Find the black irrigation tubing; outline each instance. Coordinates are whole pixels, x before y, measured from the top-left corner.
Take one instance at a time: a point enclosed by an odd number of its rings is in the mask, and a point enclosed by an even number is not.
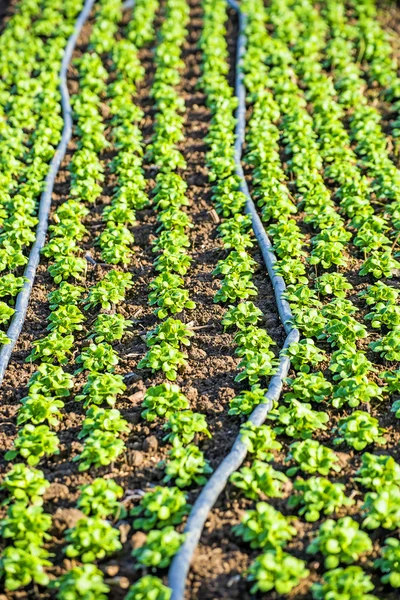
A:
[[[249,192],[241,164],[242,152],[245,136],[246,110],[246,92],[243,79],[242,67],[243,57],[246,50],[246,41],[245,30],[247,17],[234,0],[227,0],[228,4],[238,13],[239,23],[239,33],[237,45],[235,93],[238,99],[235,151],[236,172],[241,180],[241,191],[247,196],[246,213],[251,216],[253,229],[261,250],[274,290],[279,314],[287,335],[283,349],[300,339],[299,331],[291,325],[292,314],[288,302],[282,297],[286,288],[283,278],[275,273],[274,266],[277,260],[273,252],[271,243],[266,233]],[[226,485],[230,476],[241,466],[247,454],[247,449],[239,434],[234,443],[230,452],[223,460],[206,484],[193,506],[184,531],[186,535],[185,540],[172,562],[168,574],[169,586],[172,591],[171,600],[184,600],[186,581],[193,554],[199,542],[207,517]],[[264,402],[256,407],[249,417],[249,421],[258,426],[263,424],[275,401],[279,400],[284,380],[287,376],[290,366],[289,358],[281,355],[277,372],[271,379]]]
[[[64,122],[61,138],[49,167],[45,182],[45,186],[39,202],[38,221],[36,232],[36,238],[29,255],[29,260],[24,272],[26,280],[22,289],[17,297],[14,314],[7,332],[10,342],[2,347],[0,354],[0,386],[3,381],[6,370],[14,347],[22,330],[36,273],[40,260],[40,254],[45,242],[48,226],[48,222],[51,205],[52,194],[55,180],[72,134],[72,113],[67,83],[67,72],[78,37],[83,26],[89,16],[95,0],[86,0],[82,10],[75,23],[74,30],[68,40],[64,53],[59,74],[62,110]]]

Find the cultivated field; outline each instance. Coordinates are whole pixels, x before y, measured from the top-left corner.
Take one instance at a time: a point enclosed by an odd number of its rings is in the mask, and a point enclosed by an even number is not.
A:
[[[400,287],[400,19],[395,6],[377,7],[372,0],[241,0],[85,0],[15,0],[0,15],[0,433],[0,600],[220,600],[355,600],[398,599],[400,587]]]

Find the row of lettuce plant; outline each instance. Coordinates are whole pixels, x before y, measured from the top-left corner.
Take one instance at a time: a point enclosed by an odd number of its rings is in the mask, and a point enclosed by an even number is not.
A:
[[[260,2],[250,2],[244,8],[251,17],[248,28],[249,44],[245,60],[246,82],[254,112],[249,127],[247,161],[254,167],[253,176],[254,191],[279,257],[278,269],[289,284],[288,297],[296,317],[319,301],[306,276],[310,271],[298,257],[307,246],[306,238],[294,220],[287,222],[288,217],[298,211],[287,183],[279,155],[280,123],[291,170],[295,172],[299,198],[304,203],[306,219],[324,232],[343,229],[343,220],[336,211],[319,173],[322,166],[317,140],[291,71],[294,58],[287,43],[295,45],[296,31],[301,31],[298,22],[280,6],[272,4],[274,26],[280,29],[280,41],[270,38],[266,28],[266,17]],[[340,408],[348,398],[355,407],[366,395],[357,396],[358,385],[371,392],[371,397],[379,397],[381,390],[364,376],[374,368],[363,353],[356,348],[357,333],[364,330],[359,323],[347,323],[347,328],[339,326],[339,318],[334,324],[338,309],[350,317],[355,311],[354,305],[344,298],[348,284],[340,273],[325,273],[315,279],[317,293],[338,297],[323,308],[331,330],[324,335],[335,349],[330,365],[334,380],[341,382],[333,387],[320,371],[309,371],[323,361],[324,354],[309,337],[288,349],[298,376],[290,380],[290,392],[284,396],[285,404],[270,415],[277,420],[276,432],[300,440],[291,445],[288,458],[296,464],[286,472],[290,477],[300,470],[313,476],[306,480],[299,478],[294,482],[295,493],[289,502],[289,507],[297,507],[309,522],[318,520],[321,514],[331,514],[337,509],[354,503],[344,493],[344,486],[325,478],[330,472],[339,470],[338,459],[333,451],[312,438],[314,432],[326,429],[327,414],[313,410],[304,400],[323,402],[333,396],[331,404]],[[257,503],[255,511],[249,511],[236,531],[253,546],[267,550],[250,567],[249,579],[255,582],[251,591],[268,591],[274,588],[280,593],[287,593],[309,574],[305,564],[281,551],[297,532],[290,521],[266,503]],[[307,549],[311,553],[321,553],[329,570],[322,582],[312,586],[313,598],[324,598],[350,590],[360,598],[373,588],[369,577],[358,567],[340,568],[339,564],[350,564],[373,548],[370,539],[353,519],[346,517],[337,522],[329,520],[321,526],[319,534]],[[399,490],[387,486],[398,476],[399,466],[389,455],[380,457],[365,453],[358,474],[362,486],[373,491],[367,493],[363,507],[366,515],[363,526],[373,529],[381,525],[389,529],[396,525],[376,513],[394,513],[391,504]],[[377,421],[366,412],[357,410],[350,416],[339,419],[335,443],[345,442],[358,451],[373,443],[382,444],[386,441]],[[261,491],[269,497],[279,497],[282,493],[280,480],[273,485],[266,478],[262,487],[254,476],[251,498],[258,499]],[[395,555],[390,537],[377,564],[384,571],[383,582],[390,581],[387,557]],[[317,318],[303,322],[304,334],[317,337],[328,324]],[[319,68],[309,69],[296,64],[316,97]],[[380,282],[368,289],[367,296],[375,296],[381,290],[392,295],[391,288]],[[329,126],[318,111],[319,126],[326,135]],[[292,261],[291,268],[284,270],[279,264],[282,259]],[[348,234],[341,237],[343,253],[349,239]],[[384,472],[381,479],[374,481],[373,472]],[[266,81],[273,90],[275,98],[266,90]],[[326,269],[330,267],[318,259],[315,263]],[[309,41],[309,48],[314,51],[315,37]],[[314,263],[312,251],[308,256],[310,264]],[[346,548],[354,538],[352,552]],[[337,157],[334,166],[341,168]],[[388,505],[381,508],[384,498]],[[337,241],[325,237],[326,242]]]
[[[184,208],[190,206],[186,194],[188,185],[180,172],[186,170],[186,162],[178,147],[184,136],[184,121],[185,103],[178,90],[184,65],[182,50],[188,32],[189,6],[186,0],[167,0],[158,43],[154,53],[156,68],[150,94],[155,103],[154,133],[146,154],[147,161],[157,169],[152,199],[157,221],[157,236],[153,243],[153,252],[158,253],[152,266],[158,275],[150,282],[149,305],[154,307],[153,313],[160,322],[146,336],[147,352],[137,367],[141,369],[150,369],[155,376],[163,375],[168,381],[147,388],[142,405],[142,417],[149,422],[164,420],[165,440],[172,445],[165,460],[158,466],[166,471],[163,482],[173,486],[157,486],[146,492],[139,504],[131,513],[136,517],[132,527],[146,532],[146,542],[133,553],[139,568],[163,569],[169,565],[184,539],[184,535],[176,530],[190,509],[184,489],[194,484],[201,487],[211,469],[196,441],[201,437],[210,436],[204,414],[191,411],[189,400],[174,382],[187,364],[186,348],[190,346],[194,332],[190,323],[185,323],[185,316],[196,307],[185,285],[185,276],[189,271],[192,259],[188,252],[190,241],[188,233],[193,224],[189,214]],[[136,585],[141,598],[152,593],[157,600],[169,600],[171,592],[156,576],[145,575]]]
[[[61,111],[59,84],[59,72],[64,49],[82,5],[81,0],[69,0],[60,7],[52,0],[23,0],[17,6],[0,37],[0,110],[1,124],[0,179],[1,185],[0,212],[0,298],[6,298],[0,304],[0,324],[7,325],[15,311],[14,299],[23,286],[24,281],[20,269],[27,263],[29,249],[35,239],[38,203],[50,162],[60,139],[63,122]],[[0,331],[0,345],[7,343],[8,339],[4,331]]]
[[[115,80],[109,86],[109,101],[112,118],[112,138],[118,150],[115,168],[118,172],[118,185],[111,204],[102,211],[109,231],[134,220],[135,196],[139,197],[141,168],[136,159],[141,150],[141,136],[135,122],[141,115],[130,99],[135,91],[134,81],[143,73],[138,66],[136,48],[121,43],[112,45],[107,39],[114,36],[122,14],[120,3],[101,3],[98,7],[89,47],[95,52],[85,53],[78,62],[80,91],[73,99],[78,145],[71,162],[71,197],[57,209],[51,228],[51,239],[44,252],[53,261],[48,269],[58,287],[50,293],[49,335],[35,343],[29,359],[42,361],[29,383],[29,392],[18,413],[18,423],[28,422],[19,433],[7,458],[13,459],[19,454],[31,465],[37,464],[42,457],[57,453],[59,443],[56,433],[50,429],[58,426],[65,398],[69,396],[74,385],[73,375],[53,363],[66,364],[75,340],[75,334],[84,330],[85,314],[77,307],[86,288],[68,282],[69,279],[85,280],[86,262],[78,245],[88,233],[82,221],[90,212],[84,205],[94,203],[100,195],[104,170],[97,154],[109,144],[104,135],[105,128],[99,109],[106,86],[107,74],[96,51],[112,52],[112,64],[117,72]],[[126,447],[119,435],[129,429],[118,410],[99,408],[103,404],[113,407],[117,397],[125,388],[122,376],[113,373],[119,357],[110,343],[120,340],[131,322],[115,311],[116,305],[123,300],[132,278],[131,274],[111,269],[102,280],[91,286],[84,300],[84,310],[102,309],[87,332],[92,342],[77,358],[78,374],[83,371],[88,374],[82,393],[75,398],[82,401],[88,409],[79,438],[85,438],[83,452],[73,460],[80,461],[79,470],[109,465]],[[92,507],[86,511],[88,518],[80,520],[74,528],[66,533],[69,544],[65,549],[66,556],[79,557],[84,564],[100,559],[121,547],[118,530],[103,518],[108,515]],[[43,572],[48,554],[41,548],[35,553],[36,561],[31,568],[28,561],[21,561],[10,546],[2,560],[2,572],[18,574],[10,582],[6,579],[7,588],[26,586],[31,580],[45,585],[49,578]],[[104,585],[101,572],[91,563],[68,571],[57,583],[59,599],[67,598],[84,584],[94,599],[109,588]],[[122,489],[111,480],[97,479],[90,488],[90,494],[97,505],[122,495]],[[118,243],[101,245],[102,257],[115,264],[116,253],[104,255],[106,249],[118,250]],[[135,168],[138,188],[123,190],[124,182],[129,181]],[[23,465],[18,463],[14,469],[26,470],[23,474],[29,481],[30,471]],[[47,528],[51,522],[48,517],[42,519]],[[136,26],[141,27],[141,18],[136,18]],[[25,532],[32,524],[27,522]]]
[[[266,392],[265,381],[274,372],[276,361],[270,345],[275,344],[261,324],[264,313],[247,298],[257,295],[258,291],[252,280],[256,264],[248,250],[253,246],[250,216],[243,214],[247,197],[240,191],[240,179],[235,175],[234,144],[235,119],[233,113],[237,101],[227,80],[229,68],[225,23],[227,18],[226,3],[222,0],[206,0],[203,4],[205,16],[205,24],[200,43],[204,53],[202,83],[212,115],[210,129],[206,139],[210,147],[207,160],[216,210],[223,220],[219,228],[224,246],[229,252],[226,258],[221,260],[214,271],[214,276],[222,276],[221,285],[215,296],[215,302],[230,303],[222,321],[225,328],[236,328],[235,342],[237,346],[236,352],[241,358],[236,382],[246,381],[251,387],[242,391],[231,401],[230,415],[249,415],[256,406],[264,401]],[[260,560],[268,560],[275,580],[286,578],[288,569],[300,579],[305,571],[301,562],[294,557],[279,550],[279,542],[290,538],[295,530],[284,516],[267,503],[258,503],[255,511],[246,511],[241,524],[234,528],[235,534],[245,542],[251,542],[252,547],[268,547],[268,552],[254,562],[249,571],[258,579]],[[250,466],[245,466],[231,477],[231,481],[247,497],[253,500],[264,494],[273,497],[279,497],[288,479],[283,473],[273,468],[270,463],[276,451],[281,450],[281,445],[276,439],[276,432],[268,425],[256,426],[246,421],[241,427],[241,438],[248,448],[252,461]],[[267,591],[273,587],[255,585],[253,590]],[[261,544],[256,543],[258,536],[265,541]],[[277,590],[284,594],[284,589],[278,585]]]
[[[357,47],[357,59],[363,63],[363,74],[370,86],[378,86],[381,98],[390,103],[390,112],[392,119],[390,123],[390,130],[396,144],[400,135],[400,87],[399,64],[390,42],[390,37],[379,21],[379,13],[374,0],[363,0],[359,2],[351,2],[350,6],[352,10],[353,25],[345,24],[346,35],[350,34]],[[340,2],[336,10],[342,11],[344,7]]]

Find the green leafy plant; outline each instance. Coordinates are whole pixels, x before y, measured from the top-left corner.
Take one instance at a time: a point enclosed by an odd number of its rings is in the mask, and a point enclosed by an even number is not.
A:
[[[122,315],[117,313],[115,314],[99,314],[96,319],[93,325],[93,332],[88,338],[94,338],[95,343],[99,343],[103,341],[110,343],[121,339],[128,327],[132,325],[133,321],[127,319]]]
[[[147,492],[140,501],[140,505],[134,508],[131,512],[132,516],[143,515],[133,521],[135,529],[143,529],[147,531],[154,528],[161,528],[167,526],[174,526],[180,524],[184,516],[190,511],[190,506],[187,502],[186,496],[182,491],[175,487],[170,488],[158,486]]]
[[[115,405],[118,395],[122,394],[127,389],[123,381],[123,376],[110,373],[95,373],[89,373],[86,383],[82,389],[82,393],[76,396],[75,400],[79,401],[84,400],[84,408],[93,405],[99,405],[106,404],[112,407]]]
[[[298,513],[302,516],[309,522],[314,522],[320,519],[321,514],[329,515],[333,513],[338,509],[345,506],[351,506],[355,503],[353,499],[345,496],[345,485],[338,483],[334,483],[325,478],[319,477],[311,477],[306,480],[300,478],[295,481],[293,485],[294,490],[299,493],[290,496],[288,502],[288,507],[293,508],[300,507]]]
[[[43,507],[35,505],[30,506],[17,502],[9,506],[6,518],[0,521],[0,534],[2,538],[11,540],[18,548],[25,548],[34,545],[41,547],[45,541],[52,538],[47,532],[51,527],[51,517],[43,512]]]
[[[65,536],[68,544],[64,550],[67,557],[72,558],[78,558],[84,563],[92,563],[97,559],[101,559],[114,553],[122,548],[119,538],[119,531],[112,527],[110,523],[98,517],[90,517],[88,518],[80,519],[73,528],[67,530]]]
[[[14,501],[24,505],[31,504],[35,506],[41,506],[43,503],[43,496],[50,483],[45,479],[42,471],[28,467],[22,463],[15,463],[5,476],[0,488],[8,493],[9,497],[2,504],[7,504]]]
[[[42,586],[47,586],[49,582],[49,578],[47,574],[44,570],[45,567],[51,567],[51,563],[48,559],[50,555],[47,551],[33,543],[25,548],[21,548],[13,546],[6,547],[0,558],[0,576],[5,578],[5,589],[13,591],[26,586],[33,582]]]
[[[370,529],[374,529],[381,527],[391,530],[397,529],[400,525],[400,487],[393,484],[378,492],[368,492],[365,496],[365,500],[361,510],[366,511],[366,517],[363,522],[363,527]]]
[[[160,343],[165,342],[178,349],[181,345],[190,346],[190,339],[194,334],[190,327],[181,321],[169,318],[157,326],[154,331],[149,332],[146,337],[146,342],[149,347]]]
[[[163,427],[166,431],[171,430],[163,439],[175,445],[177,444],[187,445],[198,435],[204,435],[210,438],[211,435],[208,429],[206,420],[204,415],[200,413],[195,413],[190,410],[185,410],[180,412],[176,412],[172,414],[167,422]]]
[[[376,596],[367,593],[374,589],[374,586],[369,575],[364,572],[360,566],[350,566],[345,568],[339,568],[329,571],[324,574],[322,582],[313,584],[312,589],[313,600],[327,600],[328,598],[334,600],[377,600]]]
[[[29,422],[35,425],[46,422],[52,426],[58,425],[61,416],[60,409],[64,407],[64,401],[59,400],[36,393],[26,397],[21,400],[21,406],[18,412],[17,423],[22,424],[26,422]]]
[[[263,388],[258,384],[252,385],[250,390],[245,390],[238,395],[233,398],[230,403],[229,415],[247,415],[251,413],[257,405],[264,402],[267,390]]]
[[[49,363],[53,363],[55,360],[61,364],[64,364],[68,362],[68,355],[70,355],[74,343],[74,339],[72,335],[64,335],[56,331],[43,338],[35,341],[31,344],[35,347],[25,360],[28,361],[34,361],[40,359],[44,362]]]
[[[235,306],[230,305],[223,318],[222,323],[225,329],[233,326],[239,329],[245,329],[251,325],[257,325],[263,315],[262,311],[250,301],[244,301]]]
[[[270,465],[264,462],[255,460],[250,467],[243,467],[237,472],[231,475],[230,480],[234,485],[243,491],[245,496],[254,500],[259,500],[262,495],[269,497],[282,497],[285,486],[289,479],[281,472],[276,470]]]
[[[125,516],[126,512],[122,504],[118,501],[124,494],[124,490],[111,479],[96,478],[91,484],[81,486],[80,493],[77,504],[78,508],[85,514],[89,516],[104,517],[110,516],[122,518]]]
[[[254,582],[250,590],[251,594],[268,592],[274,590],[281,595],[290,593],[302,580],[308,577],[309,573],[305,566],[305,562],[290,555],[284,552],[280,549],[269,550],[258,556],[250,566],[247,578],[249,582]]]
[[[14,460],[18,454],[27,461],[28,465],[33,466],[39,463],[40,459],[45,455],[49,456],[59,453],[58,445],[59,441],[56,434],[50,430],[47,425],[34,426],[33,424],[27,424],[19,431],[17,436],[14,441],[14,445],[12,449],[5,453],[5,460]]]
[[[92,434],[97,431],[110,432],[114,434],[124,433],[129,431],[129,427],[127,421],[121,417],[120,411],[116,409],[102,409],[97,406],[93,406],[88,409],[87,413],[82,425],[82,428],[78,435],[78,440]]]
[[[111,309],[113,305],[116,305],[124,300],[126,291],[132,287],[132,274],[113,270],[110,270],[101,281],[92,286],[86,299],[85,308],[88,309],[94,308],[100,305],[102,309],[109,310]]]
[[[373,351],[378,353],[383,358],[390,361],[400,361],[400,327],[397,327],[375,342],[371,342],[369,346]]]
[[[94,564],[86,564],[81,566],[75,566],[60,577],[59,579],[52,582],[52,586],[57,590],[57,600],[69,600],[73,598],[77,600],[106,600],[110,589],[104,582],[103,574]]]
[[[187,410],[189,407],[189,403],[185,395],[181,393],[178,386],[168,382],[155,386],[149,387],[146,392],[142,403],[142,407],[144,409],[141,414],[147,421],[152,422],[159,417],[169,419],[177,410]]]
[[[337,430],[339,436],[333,440],[336,445],[345,442],[350,446],[357,450],[362,450],[368,445],[374,443],[380,445],[386,444],[386,440],[383,435],[386,431],[379,426],[379,421],[366,412],[357,410],[350,415],[339,419]]]
[[[357,471],[355,480],[359,482],[365,487],[374,491],[379,491],[393,484],[400,485],[400,465],[395,461],[393,457],[386,455],[377,455],[366,452],[361,457],[361,466]]]
[[[385,584],[387,584],[396,589],[400,587],[400,541],[395,538],[387,538],[384,543],[384,545],[381,550],[381,558],[375,560],[374,565],[375,568],[379,568],[384,575],[381,577],[381,581]]]
[[[74,383],[72,375],[64,371],[62,367],[57,366],[46,363],[41,363],[31,377],[28,384],[30,395],[38,393],[55,398],[61,398],[69,396],[73,387]]]
[[[282,405],[268,413],[268,418],[277,421],[278,425],[275,429],[276,434],[284,434],[290,437],[305,439],[310,438],[315,430],[326,430],[326,424],[330,417],[323,411],[318,412],[311,409],[311,404],[304,403],[292,398],[289,408]]]
[[[245,444],[247,451],[253,454],[258,459],[269,461],[274,459],[273,450],[279,451],[282,447],[281,443],[276,440],[276,434],[272,428],[266,425],[257,426],[249,421],[242,425],[240,430],[241,436],[241,441]]]
[[[325,353],[317,347],[312,339],[307,338],[297,342],[292,342],[289,347],[282,352],[282,354],[288,356],[295,370],[299,370],[302,372],[309,373],[311,366],[315,366],[325,359]]]
[[[177,376],[177,370],[187,365],[186,355],[166,342],[160,344],[153,345],[146,354],[144,358],[138,363],[137,367],[140,369],[149,368],[153,372],[160,370],[162,370],[167,378],[172,381],[176,380]]]
[[[160,530],[154,530],[150,531],[143,546],[135,549],[132,554],[137,561],[138,566],[157,568],[164,568],[168,566],[172,558],[179,549],[185,538],[184,534],[177,533],[172,526],[167,526]]]
[[[400,268],[400,263],[396,260],[393,257],[390,250],[384,250],[382,251],[372,251],[370,255],[363,264],[359,272],[360,276],[371,274],[377,279],[386,278],[390,278],[394,275],[393,271]]]
[[[327,569],[334,569],[341,563],[349,564],[355,562],[359,559],[360,555],[371,552],[372,548],[372,543],[368,535],[359,529],[359,524],[350,517],[344,517],[336,521],[329,519],[322,524],[319,529],[318,534],[307,548],[307,552],[311,554],[322,553],[325,558],[324,564]]]
[[[138,580],[135,584],[130,587],[128,593],[125,597],[125,600],[151,600],[170,600],[172,592],[171,589],[163,585],[159,578],[149,575],[145,575]]]
[[[256,383],[263,377],[268,377],[273,374],[276,362],[271,353],[266,351],[256,354],[252,353],[252,356],[249,357],[245,356],[238,366],[238,369],[243,369],[235,378],[236,383],[247,379],[251,385]]]
[[[79,467],[79,471],[83,471],[88,469],[93,466],[95,468],[108,465],[117,459],[119,455],[123,452],[125,445],[123,441],[115,436],[115,433],[108,431],[95,430],[86,438],[83,450],[80,454],[73,458],[73,462],[80,461]]]
[[[300,372],[294,379],[287,379],[287,383],[290,385],[291,389],[290,393],[285,394],[284,399],[288,401],[295,399],[304,401],[321,402],[331,395],[333,388],[332,384],[326,380],[322,373],[323,372],[309,373],[304,373]]]
[[[85,370],[89,370],[90,372],[109,371],[113,371],[114,367],[118,364],[118,357],[114,349],[107,342],[102,342],[98,344],[91,343],[87,348],[83,350],[76,360],[77,363],[83,365],[75,373],[79,373]]]
[[[292,518],[284,516],[270,505],[264,502],[258,502],[254,510],[247,511],[244,515],[241,524],[233,526],[233,532],[245,541],[250,543],[251,548],[273,549],[284,545],[290,541],[296,534],[296,528],[291,524]]]
[[[307,439],[301,442],[294,442],[290,447],[290,452],[286,460],[293,460],[299,465],[288,469],[287,474],[289,476],[296,474],[299,468],[306,473],[318,473],[325,476],[332,470],[339,472],[341,467],[338,464],[338,458],[334,451],[315,440]]]
[[[339,298],[344,298],[346,294],[347,290],[352,289],[352,285],[348,282],[344,275],[336,272],[334,273],[326,273],[317,278],[315,282],[316,288],[322,295],[333,295]]]
[[[191,444],[185,447],[179,445],[171,449],[168,454],[168,459],[160,463],[159,467],[165,467],[165,473],[164,482],[168,483],[169,481],[174,480],[176,485],[181,488],[186,487],[194,483],[200,486],[204,485],[207,481],[205,476],[211,473],[212,469],[201,451],[197,446]]]

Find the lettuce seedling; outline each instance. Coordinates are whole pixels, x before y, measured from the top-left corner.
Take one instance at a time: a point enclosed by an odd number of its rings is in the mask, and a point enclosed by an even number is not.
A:
[[[285,460],[293,460],[299,465],[288,469],[287,474],[290,477],[298,472],[299,468],[306,473],[318,473],[325,476],[332,470],[339,472],[341,467],[338,464],[338,458],[334,451],[315,440],[307,439],[301,442],[295,442],[290,445],[290,452]]]
[[[389,584],[394,588],[400,588],[400,541],[395,538],[387,538],[384,543],[384,545],[381,549],[381,558],[374,561],[374,567],[379,568],[384,575],[381,577],[381,581],[385,584]]]
[[[82,428],[78,435],[78,440],[92,434],[96,431],[109,432],[115,434],[125,433],[129,431],[129,427],[127,421],[121,417],[121,412],[117,409],[103,409],[93,405],[87,412],[82,425]]]
[[[63,398],[69,396],[74,385],[73,376],[63,370],[62,367],[56,366],[47,363],[43,363],[38,366],[36,371],[31,377],[28,384],[29,390],[29,395],[40,394],[54,398]]]
[[[171,589],[163,585],[159,578],[149,575],[145,575],[129,588],[127,595],[125,596],[125,600],[148,600],[152,597],[152,600],[170,600],[172,592]]]
[[[248,415],[253,411],[255,407],[264,401],[267,390],[263,388],[258,384],[252,385],[250,390],[246,390],[242,392],[237,396],[233,398],[230,403],[229,415]]]
[[[159,417],[168,419],[174,413],[179,410],[185,410],[189,408],[189,403],[185,395],[181,393],[178,386],[167,382],[159,385],[148,388],[145,394],[142,404],[143,411],[141,414],[147,421],[152,422]]]
[[[339,419],[337,430],[339,437],[334,439],[334,444],[338,445],[345,442],[350,446],[357,450],[362,450],[368,445],[374,443],[380,445],[386,444],[386,440],[383,435],[386,431],[379,426],[378,420],[365,411],[356,410],[351,415]]]
[[[190,410],[185,410],[180,412],[176,412],[171,415],[168,421],[163,427],[163,429],[171,431],[162,439],[176,445],[181,444],[185,446],[191,442],[198,435],[204,435],[210,438],[212,437],[208,429],[206,419],[204,415],[200,413],[195,413]]]
[[[6,517],[0,521],[0,534],[2,538],[7,539],[15,543],[17,547],[25,549],[32,544],[41,547],[45,541],[51,539],[51,535],[47,533],[51,528],[52,522],[50,515],[44,513],[42,506],[27,506],[19,501],[9,506]]]
[[[190,337],[194,336],[194,333],[190,327],[181,321],[169,318],[157,326],[154,330],[149,332],[146,337],[146,343],[148,347],[151,347],[162,342],[166,342],[175,348],[180,348],[181,344],[185,346],[190,346]]]
[[[367,534],[359,529],[359,524],[350,517],[344,517],[336,521],[329,519],[320,526],[317,537],[311,543],[307,548],[307,552],[311,554],[322,553],[325,558],[324,564],[326,569],[334,569],[341,563],[349,564],[357,561],[361,555],[372,551],[372,544],[371,540]]]
[[[289,347],[283,350],[281,354],[288,357],[292,364],[294,369],[302,372],[309,373],[312,366],[315,366],[324,360],[326,356],[325,352],[316,347],[314,341],[310,337],[297,342],[292,342]]]
[[[333,513],[339,508],[346,506],[350,506],[354,504],[354,500],[345,496],[345,488],[344,484],[334,483],[325,478],[319,477],[310,477],[307,481],[300,478],[295,481],[293,485],[295,491],[300,493],[289,496],[288,507],[293,508],[300,506],[298,513],[305,518],[306,522],[314,522],[320,519],[321,513],[328,515]]]
[[[257,383],[262,378],[272,375],[277,364],[277,361],[273,357],[273,353],[266,351],[268,352],[261,352],[258,354],[254,354],[249,357],[245,356],[239,364],[237,369],[243,369],[235,378],[236,383],[247,379],[250,385]]]
[[[370,343],[369,346],[374,352],[379,353],[380,356],[386,360],[391,361],[400,361],[400,327],[396,327],[396,328],[389,332],[384,336],[380,339],[375,342]]]
[[[24,505],[31,504],[35,506],[41,506],[43,503],[43,496],[50,483],[45,479],[42,471],[28,467],[22,463],[15,463],[5,476],[3,481],[0,486],[0,489],[5,491],[10,495],[2,504],[8,504],[15,501],[19,504]]]
[[[94,564],[86,564],[81,566],[76,566],[66,572],[57,580],[51,582],[51,587],[57,589],[57,600],[71,600],[72,597],[75,600],[107,600],[108,595],[110,588],[104,583],[103,574]]]
[[[374,491],[379,491],[392,485],[393,484],[400,485],[400,465],[395,461],[393,457],[386,455],[376,455],[365,452],[361,458],[361,466],[357,471],[355,480],[361,483],[361,485]]]
[[[186,536],[179,533],[171,526],[167,526],[160,530],[154,530],[150,531],[143,546],[133,550],[132,554],[137,561],[137,567],[165,568],[169,566],[172,558],[178,551]]]
[[[274,456],[272,451],[274,450],[279,451],[282,447],[281,443],[276,440],[276,434],[272,428],[266,425],[257,426],[249,421],[241,426],[240,430],[241,438],[241,442],[245,444],[247,451],[254,455],[258,459],[269,461],[273,460]]]
[[[107,431],[95,430],[86,438],[83,450],[79,455],[73,458],[73,462],[80,461],[79,467],[79,471],[83,471],[88,469],[92,466],[95,468],[108,465],[117,459],[120,454],[124,451],[125,445],[123,441],[115,436],[115,433]]]
[[[273,498],[279,497],[283,497],[283,492],[288,479],[282,472],[276,470],[270,465],[261,461],[255,460],[250,467],[243,467],[237,472],[232,474],[230,478],[231,483],[243,491],[246,497],[255,500],[259,500],[262,495]]]
[[[345,276],[340,273],[335,272],[333,273],[325,273],[316,279],[315,283],[317,291],[324,295],[333,295],[339,298],[344,298],[346,295],[346,291],[352,289],[353,287],[347,280]]]
[[[282,405],[275,409],[271,410],[268,414],[268,418],[279,422],[278,426],[274,428],[275,432],[279,435],[283,433],[288,436],[303,439],[311,438],[313,432],[319,430],[326,430],[326,424],[329,420],[329,416],[324,412],[318,412],[311,409],[311,404],[303,403],[293,398],[289,407]]]
[[[393,484],[378,492],[368,492],[365,496],[364,503],[361,509],[366,512],[366,517],[363,522],[363,527],[370,529],[374,529],[381,527],[391,530],[394,530],[400,527],[400,487]]]
[[[304,579],[308,577],[309,573],[305,562],[292,556],[279,548],[268,550],[258,556],[250,566],[247,578],[248,581],[254,582],[250,590],[251,594],[268,592],[273,589],[280,595],[288,594]]]
[[[99,517],[90,517],[88,518],[80,519],[73,528],[67,529],[65,536],[68,543],[64,551],[68,558],[78,558],[84,563],[91,563],[110,555],[121,549],[122,545],[119,539],[120,533],[118,529],[113,528],[109,522],[104,520]]]
[[[86,515],[104,518],[110,516],[117,518],[124,518],[126,515],[126,511],[122,504],[117,500],[123,497],[124,493],[123,489],[112,479],[107,479],[97,478],[90,484],[84,485],[80,487],[80,495],[77,504],[78,508]]]
[[[96,343],[99,343],[104,341],[109,343],[120,340],[123,336],[125,332],[133,323],[133,321],[127,319],[122,315],[117,313],[115,314],[99,314],[96,319],[93,325],[93,332],[88,338],[93,338]]]
[[[244,301],[235,306],[230,305],[221,322],[225,329],[233,326],[239,329],[246,329],[251,325],[255,326],[263,318],[263,312],[250,301]]]
[[[211,473],[212,469],[199,448],[193,444],[184,447],[179,445],[171,449],[168,454],[168,458],[159,464],[160,468],[165,467],[165,476],[163,480],[166,484],[173,479],[178,487],[183,488],[195,483],[199,486],[203,486],[207,480],[205,476]]]
[[[52,426],[57,426],[62,415],[61,414],[60,409],[64,407],[64,402],[58,399],[56,399],[36,393],[29,393],[31,394],[21,400],[21,406],[18,412],[17,422],[19,425],[24,423],[29,422],[35,425],[46,422]]]
[[[112,346],[105,342],[102,342],[98,344],[92,343],[85,349],[81,353],[75,361],[83,366],[76,370],[76,374],[86,370],[93,372],[105,371],[112,372],[114,368],[118,363],[118,356],[116,352],[112,347]]]
[[[5,548],[0,559],[0,577],[5,577],[5,588],[10,591],[13,591],[26,586],[33,582],[38,585],[45,586],[49,585],[49,578],[43,568],[52,566],[51,562],[46,559],[50,556],[48,552],[35,544],[31,544],[25,548],[21,548],[13,546],[9,546]]]
[[[265,502],[258,502],[254,510],[247,511],[244,515],[241,524],[233,526],[233,532],[245,542],[250,543],[250,548],[274,549],[278,547],[286,545],[296,534],[296,528],[291,523],[294,517],[286,517],[270,505]]]
[[[136,529],[143,529],[147,531],[154,528],[160,529],[166,526],[174,526],[180,524],[184,516],[190,511],[190,506],[187,502],[187,497],[182,491],[175,487],[170,488],[158,486],[147,492],[140,501],[140,505],[131,510],[131,516],[143,515],[135,519],[133,524]]]
[[[149,368],[153,372],[157,372],[158,370],[162,370],[170,381],[176,380],[179,368],[186,366],[187,362],[185,354],[178,349],[165,342],[161,342],[163,343],[152,346],[148,351],[142,360],[138,363],[137,368],[140,369]]]
[[[33,424],[27,424],[18,432],[18,436],[15,438],[13,448],[5,454],[5,460],[14,460],[19,453],[27,461],[28,465],[33,466],[39,463],[40,459],[44,456],[49,456],[59,453],[58,445],[59,441],[56,433],[52,432],[47,425],[34,426]]]
[[[100,405],[104,403],[112,407],[115,405],[118,395],[122,394],[126,389],[122,375],[116,375],[112,373],[95,373],[97,372],[88,374],[86,383],[82,390],[81,394],[75,397],[75,400],[79,401],[84,400],[84,408],[93,405]]]
[[[33,349],[26,359],[27,362],[32,362],[40,359],[44,362],[52,364],[56,361],[61,364],[66,364],[68,361],[68,357],[71,353],[74,343],[74,339],[73,335],[65,335],[61,334],[56,330],[45,337],[38,340],[33,341]]]
[[[326,380],[322,372],[310,373],[304,373],[300,372],[296,378],[289,378],[285,381],[291,386],[291,391],[284,396],[285,401],[290,401],[294,399],[304,401],[321,402],[327,399],[327,397],[331,395],[333,387],[331,383]]]
[[[371,581],[371,577],[364,572],[360,566],[350,566],[345,568],[339,568],[329,571],[324,574],[322,582],[313,584],[311,589],[314,600],[325,600],[328,598],[334,600],[378,600],[377,597],[367,593],[375,588]]]

